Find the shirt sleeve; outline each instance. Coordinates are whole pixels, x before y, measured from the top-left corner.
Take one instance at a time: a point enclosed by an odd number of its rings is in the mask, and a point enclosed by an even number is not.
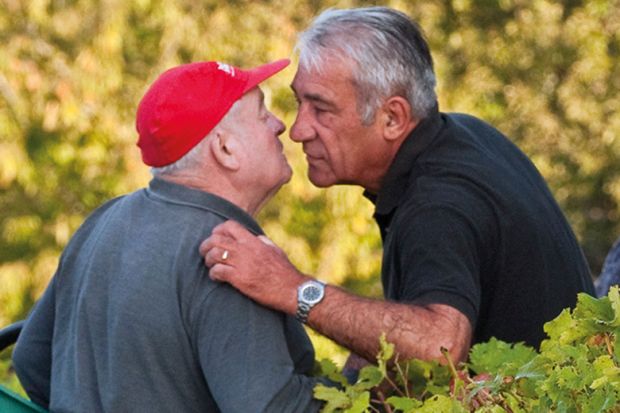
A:
[[[32,401],[47,409],[50,401],[50,390],[53,328],[54,324],[55,298],[55,276],[41,298],[36,304],[28,317],[20,334],[12,354],[13,365],[22,386]]]
[[[397,283],[397,294],[400,301],[422,304],[443,304],[452,306],[467,316],[474,327],[478,316],[481,295],[480,278],[479,230],[476,225],[466,214],[453,206],[430,203],[409,210],[404,221],[395,225],[395,249],[397,253],[396,260],[401,278]]]
[[[206,382],[220,410],[226,412],[317,412],[322,404],[313,398],[313,388],[320,380],[297,371],[288,348],[287,332],[285,315],[265,308],[244,296],[227,284],[221,284],[210,292],[193,314],[192,322],[195,333],[195,345]]]

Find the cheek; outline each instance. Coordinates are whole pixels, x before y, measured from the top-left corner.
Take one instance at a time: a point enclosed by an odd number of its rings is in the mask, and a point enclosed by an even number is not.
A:
[[[328,135],[322,135],[320,142],[323,147],[326,157],[326,162],[329,164],[330,168],[335,170],[339,169],[346,163],[347,159],[347,153],[342,146],[339,140],[338,136],[332,133]]]

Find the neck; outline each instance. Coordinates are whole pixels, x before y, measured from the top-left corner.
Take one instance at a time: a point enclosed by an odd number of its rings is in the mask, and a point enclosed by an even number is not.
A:
[[[260,196],[251,190],[239,190],[231,180],[226,176],[221,174],[215,173],[204,174],[193,171],[181,171],[171,174],[160,174],[157,177],[186,187],[210,193],[218,196],[234,204],[246,212],[254,218],[269,198],[269,194],[264,194]],[[211,176],[210,180],[207,176]]]
[[[375,153],[378,163],[374,170],[368,169],[369,177],[362,185],[366,191],[372,194],[378,194],[380,191],[384,180],[400,148],[406,137],[405,135],[403,138],[393,142],[393,144],[386,148],[385,152],[379,156]]]
[[[380,191],[386,176],[397,155],[398,152],[402,145],[419,123],[418,119],[412,119],[399,135],[395,139],[391,140],[389,145],[385,146],[386,149],[380,161],[380,166],[377,173],[374,175],[374,179],[368,181],[366,184],[362,185],[367,192],[377,195]]]

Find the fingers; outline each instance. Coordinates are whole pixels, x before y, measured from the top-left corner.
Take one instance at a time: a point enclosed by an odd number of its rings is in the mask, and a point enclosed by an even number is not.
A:
[[[219,247],[214,247],[207,250],[204,256],[205,263],[208,267],[212,267],[218,264],[229,266],[231,262],[233,254],[231,250]]]
[[[204,257],[207,265],[212,265],[216,262],[223,261],[221,258],[226,250],[230,255],[238,242],[245,243],[250,243],[255,242],[256,237],[236,221],[230,220],[218,225],[214,228],[211,235],[200,244],[199,249],[199,253]],[[260,236],[262,241],[269,245],[276,246],[267,237]],[[215,248],[217,252],[209,253]]]
[[[231,262],[234,255],[235,255],[234,250],[235,243],[234,239],[229,236],[221,234],[213,234],[199,245],[199,253],[204,258],[204,262],[206,266],[212,269],[216,267],[216,276],[221,271],[223,267],[231,267]],[[215,279],[211,271],[210,272],[210,277]]]
[[[202,256],[206,255],[208,251],[216,247],[220,247],[223,249],[231,249],[234,243],[234,239],[227,235],[221,234],[212,234],[212,235],[206,239],[200,244],[199,248],[199,252]]]
[[[229,280],[233,272],[233,270],[230,266],[218,263],[214,265],[209,269],[209,276],[212,280],[221,282],[225,282]]]

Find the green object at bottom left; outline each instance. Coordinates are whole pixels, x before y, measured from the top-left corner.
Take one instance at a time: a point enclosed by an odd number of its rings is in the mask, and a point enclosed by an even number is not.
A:
[[[34,403],[11,391],[1,386],[0,387],[0,413],[46,413],[47,411]]]

